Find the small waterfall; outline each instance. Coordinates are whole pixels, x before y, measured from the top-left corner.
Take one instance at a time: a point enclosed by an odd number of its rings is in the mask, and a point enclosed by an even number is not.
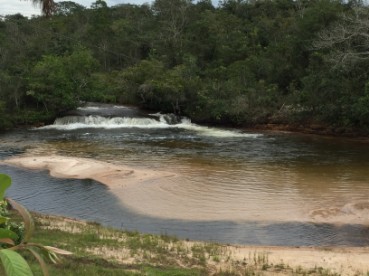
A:
[[[152,129],[181,129],[186,130],[200,136],[219,137],[241,137],[256,138],[262,135],[260,134],[250,134],[242,133],[236,130],[228,130],[203,126],[192,123],[190,119],[184,117],[180,117],[173,114],[162,114],[158,113],[156,114],[150,114],[151,117],[106,117],[97,115],[79,116],[66,116],[55,120],[54,124],[38,128],[39,129],[53,129],[66,131],[71,130],[93,128],[110,129],[129,128]]]
[[[165,123],[159,121],[151,118],[141,118],[121,117],[117,117],[109,118],[96,115],[92,115],[88,116],[68,116],[60,118],[57,118],[52,126],[56,127],[58,126],[62,126],[80,128],[106,128],[129,127],[149,127],[151,126],[158,127],[158,125],[165,125]]]

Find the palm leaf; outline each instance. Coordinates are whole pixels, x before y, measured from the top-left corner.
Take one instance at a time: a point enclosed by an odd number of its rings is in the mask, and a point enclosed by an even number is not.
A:
[[[54,11],[55,7],[55,4],[53,0],[32,0],[33,4],[37,6],[40,6],[42,11],[42,14],[46,16],[46,17],[50,17]]]

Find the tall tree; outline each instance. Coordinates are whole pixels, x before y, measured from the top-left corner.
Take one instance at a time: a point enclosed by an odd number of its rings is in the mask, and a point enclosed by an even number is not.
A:
[[[350,69],[360,63],[369,61],[369,20],[368,18],[369,12],[368,8],[360,7],[354,7],[352,15],[342,15],[340,19],[321,31],[317,40],[315,40],[313,44],[314,48],[318,50],[322,49],[326,49],[330,51],[329,60],[334,66],[338,66],[346,69]]]
[[[156,16],[160,26],[159,31],[159,47],[164,50],[162,54],[167,57],[167,61],[168,65],[173,66],[180,64],[184,48],[184,34],[189,23],[190,16],[189,12],[192,5],[192,0],[156,0],[153,4],[153,11]]]
[[[42,14],[46,16],[46,17],[50,17],[52,14],[55,8],[55,4],[53,0],[32,0],[33,4],[41,7]]]

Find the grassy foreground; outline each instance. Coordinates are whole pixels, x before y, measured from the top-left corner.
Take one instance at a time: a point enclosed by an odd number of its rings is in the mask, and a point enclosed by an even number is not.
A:
[[[71,251],[75,254],[64,258],[62,264],[49,265],[50,275],[86,275],[90,276],[99,275],[166,275],[170,276],[181,275],[338,275],[317,266],[311,269],[292,268],[282,263],[269,263],[267,252],[250,254],[242,260],[234,259],[228,246],[211,243],[185,241],[165,235],[152,235],[133,232],[121,231],[104,227],[95,223],[89,223],[61,217],[34,214],[36,229],[33,241]],[[28,257],[35,275],[41,275],[41,271],[32,258]]]

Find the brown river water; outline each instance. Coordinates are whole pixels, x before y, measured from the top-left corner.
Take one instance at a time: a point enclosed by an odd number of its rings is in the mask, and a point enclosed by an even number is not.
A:
[[[176,176],[159,178],[134,185],[128,185],[123,189],[108,188],[93,181],[56,179],[48,176],[46,172],[36,172],[0,164],[0,170],[11,175],[15,184],[8,193],[32,210],[93,220],[115,227],[153,233],[165,233],[187,238],[233,243],[277,245],[351,245],[360,246],[369,245],[369,143],[344,139],[286,133],[250,132],[234,129],[223,129],[196,125],[186,119],[160,114],[148,114],[132,107],[90,104],[63,118],[59,119],[52,125],[35,129],[17,130],[0,135],[0,159],[21,155],[56,155],[90,158],[135,168],[171,172]]]

